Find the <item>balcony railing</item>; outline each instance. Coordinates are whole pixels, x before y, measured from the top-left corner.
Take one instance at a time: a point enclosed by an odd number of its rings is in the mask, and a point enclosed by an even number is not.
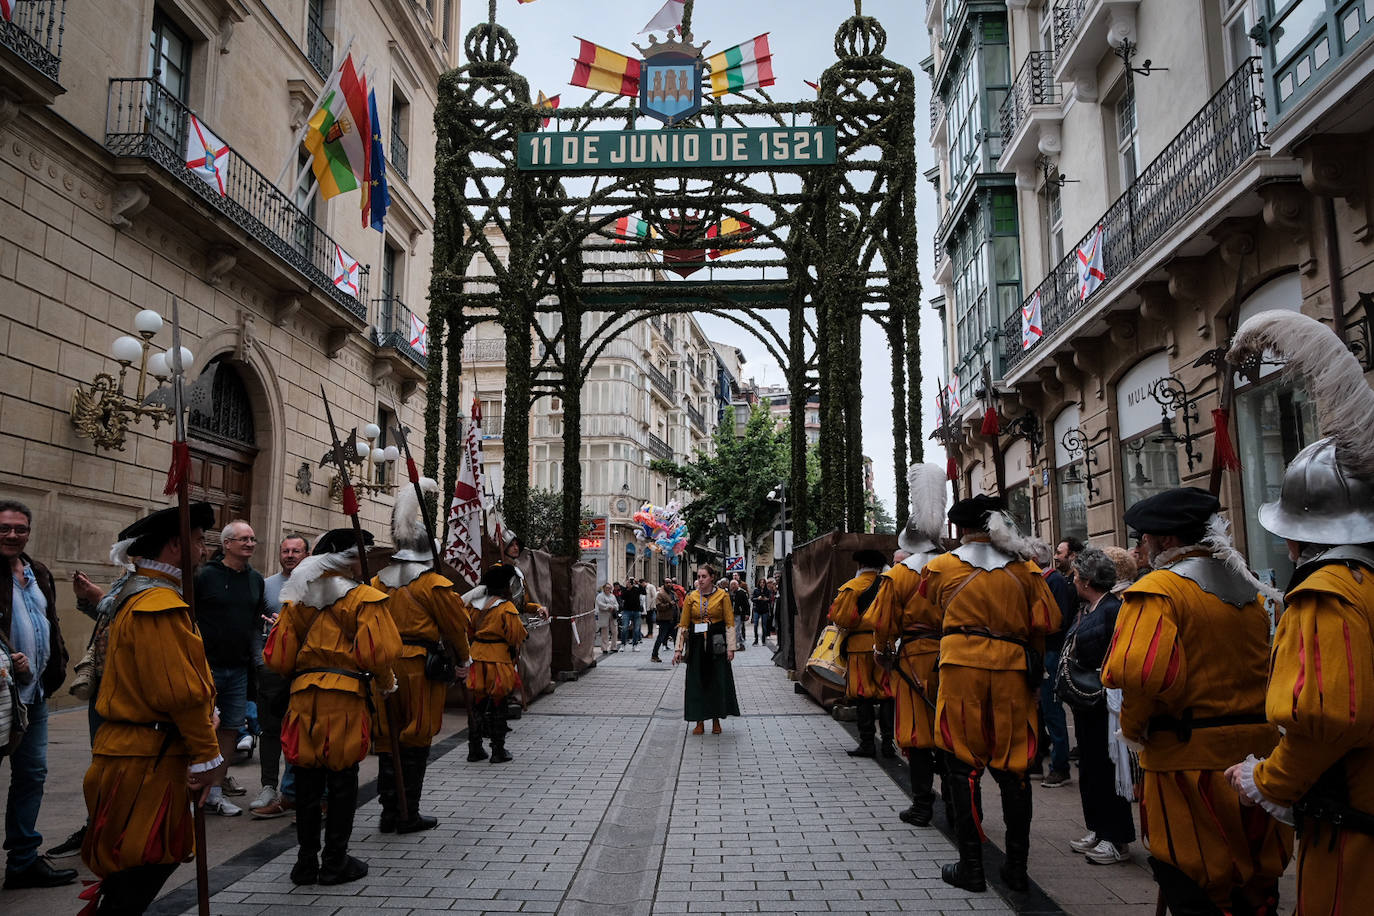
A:
[[[707,428],[704,417],[701,412],[690,404],[686,404],[685,409],[688,416],[700,432],[705,433]]]
[[[663,330],[664,336],[667,343],[671,346],[675,343],[675,334],[673,329],[673,325],[671,321],[665,320]]]
[[[312,11],[308,18],[307,31],[307,56],[312,67],[322,79],[327,79],[333,68],[334,45],[325,33],[322,24]]]
[[[654,387],[666,398],[671,402],[674,393],[672,384],[666,376],[654,366],[648,365],[646,370]]]
[[[1083,20],[1091,0],[1059,0],[1054,9],[1054,45],[1056,51],[1062,51],[1072,40]]]
[[[12,20],[0,20],[0,43],[52,81],[58,83],[65,16],[66,0],[28,0],[13,4]]]
[[[930,103],[930,134],[933,138],[945,117],[946,109],[944,102],[939,96],[933,94]]]
[[[427,368],[427,355],[419,350],[412,336],[418,328],[413,327],[413,314],[398,297],[394,296],[375,300],[376,315],[374,323],[376,330],[376,344],[380,347],[392,347],[422,370]]]
[[[227,218],[308,279],[332,301],[365,322],[366,318],[368,267],[361,267],[357,297],[341,290],[333,283],[337,244],[315,222],[265,176],[232,150],[227,154],[223,174],[224,195],[185,165],[191,111],[153,78],[111,79],[107,107],[105,145],[115,156],[143,158],[156,162],[200,199]],[[207,124],[203,126],[219,135]]]
[[[1020,310],[1008,317],[1002,327],[1008,372],[1078,314],[1138,258],[1183,221],[1205,199],[1264,146],[1264,102],[1261,91],[1259,58],[1248,59],[1102,216],[1088,234],[1052,270],[1036,290],[1022,302],[1027,308],[1037,294],[1040,298],[1043,337],[1029,349],[1022,349]],[[1106,280],[1086,300],[1079,296],[1078,251],[1087,248],[1099,225],[1103,229],[1102,264]]]
[[[1019,128],[1025,121],[1029,108],[1035,105],[1058,104],[1061,100],[1060,88],[1053,76],[1053,53],[1049,51],[1035,51],[1028,55],[1001,107],[1001,129],[1004,142],[1010,143]]]
[[[506,359],[506,341],[502,339],[465,339],[462,352],[463,363],[485,362],[504,363]]]
[[[402,179],[408,180],[409,165],[408,160],[408,144],[394,131],[391,138],[391,147],[388,161]]]
[[[654,458],[666,460],[671,460],[673,456],[672,451],[668,444],[654,433],[646,433],[646,448]]]

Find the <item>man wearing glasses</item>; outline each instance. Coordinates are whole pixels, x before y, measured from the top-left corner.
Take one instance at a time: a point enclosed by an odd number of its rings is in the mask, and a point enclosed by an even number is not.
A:
[[[261,627],[266,610],[264,577],[249,564],[258,543],[253,530],[245,520],[234,520],[223,528],[221,538],[221,555],[212,559],[197,572],[195,585],[196,619],[215,686],[220,718],[221,746],[231,754],[245,720],[249,681],[254,660],[254,635]],[[226,777],[223,786],[213,788],[205,806],[207,812],[224,816],[236,816],[244,813],[242,808],[224,799],[223,795],[244,795],[247,791],[232,777]]]

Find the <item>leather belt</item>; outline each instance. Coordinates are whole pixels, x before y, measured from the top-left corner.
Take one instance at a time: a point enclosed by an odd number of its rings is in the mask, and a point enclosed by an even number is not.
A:
[[[1166,715],[1151,716],[1148,721],[1149,734],[1159,731],[1171,731],[1183,742],[1190,741],[1193,730],[1247,725],[1266,724],[1268,720],[1264,713],[1235,714],[1207,717],[1195,718],[1192,709],[1187,709],[1181,717]]]

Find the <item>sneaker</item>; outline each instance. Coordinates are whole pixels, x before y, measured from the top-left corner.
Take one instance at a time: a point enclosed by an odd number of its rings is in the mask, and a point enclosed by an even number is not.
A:
[[[1044,788],[1055,788],[1067,785],[1071,782],[1071,776],[1066,772],[1051,769],[1041,782],[1040,785]]]
[[[246,734],[238,740],[236,747],[239,752],[243,753],[245,752],[251,754],[255,743],[254,735]]]
[[[295,806],[293,800],[279,793],[272,802],[265,806],[251,808],[250,813],[254,819],[272,819],[284,816],[294,810]]]
[[[209,814],[213,814],[225,817],[234,817],[243,814],[243,809],[232,803],[224,799],[216,801],[207,801],[203,809]]]
[[[48,858],[61,858],[79,854],[82,847],[87,825],[83,825],[61,843],[51,848],[45,853]]]
[[[1071,841],[1069,845],[1073,851],[1082,854],[1086,854],[1095,848],[1099,842],[1099,838],[1095,832],[1090,832],[1083,837],[1077,840]]]
[[[640,648],[638,644],[634,644],[632,647],[632,651],[634,652],[638,652]]]
[[[1106,840],[1102,840],[1093,848],[1084,854],[1090,864],[1107,865],[1126,863],[1131,860],[1128,852],[1129,844],[1118,845]]]
[[[250,811],[266,807],[276,801],[278,793],[276,788],[273,786],[264,785],[249,806]]]
[[[224,795],[234,797],[247,795],[247,789],[243,786],[231,775],[225,777],[221,787]]]

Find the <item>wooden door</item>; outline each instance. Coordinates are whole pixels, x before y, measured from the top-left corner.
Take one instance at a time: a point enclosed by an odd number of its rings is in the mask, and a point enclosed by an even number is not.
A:
[[[192,501],[205,501],[211,504],[215,512],[214,530],[206,532],[206,546],[212,550],[219,545],[220,531],[231,520],[242,519],[251,521],[252,493],[252,454],[211,443],[192,439],[190,443],[190,497]]]

